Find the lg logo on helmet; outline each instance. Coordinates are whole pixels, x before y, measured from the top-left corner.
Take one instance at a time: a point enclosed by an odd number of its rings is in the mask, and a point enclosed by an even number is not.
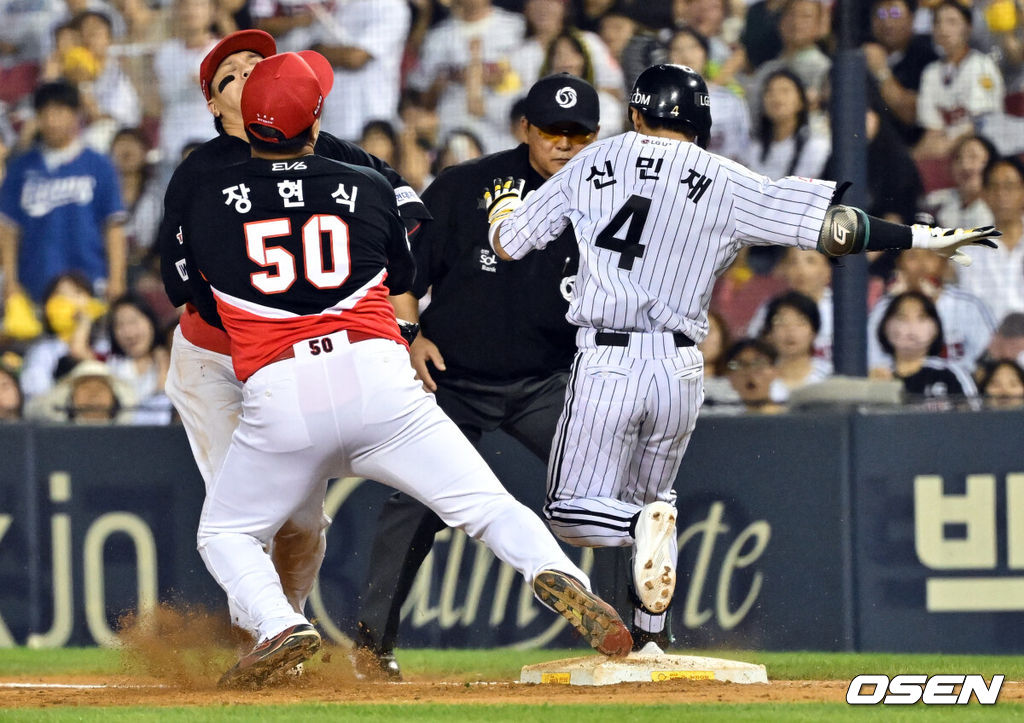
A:
[[[701,107],[710,107],[710,99],[708,94],[700,93],[696,93],[695,96],[696,104]]]
[[[576,105],[577,101],[577,95],[575,89],[569,87],[565,87],[556,92],[556,101],[561,108],[570,108]]]

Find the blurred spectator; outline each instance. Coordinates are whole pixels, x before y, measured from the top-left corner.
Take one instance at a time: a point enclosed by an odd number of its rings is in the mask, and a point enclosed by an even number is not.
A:
[[[703,357],[704,369],[704,405],[732,404],[739,401],[739,397],[727,378],[725,354],[732,344],[731,336],[723,317],[715,311],[708,311],[708,334],[698,347]]]
[[[17,372],[5,363],[0,362],[0,423],[17,421],[22,418],[24,399],[19,383]]]
[[[653,28],[660,28],[669,25],[672,17],[670,5],[670,0],[657,0],[653,2],[649,0],[573,0],[578,9],[576,16],[578,20],[577,26],[582,29],[596,32],[603,18],[610,12],[621,13],[641,23]]]
[[[642,71],[651,65],[663,62],[664,52],[655,35],[637,22],[636,15],[624,4],[620,2],[614,5],[601,17],[599,25],[599,34],[612,56],[618,62],[623,74],[623,94],[628,93],[636,79]]]
[[[115,170],[109,158],[83,146],[79,138],[80,100],[78,90],[66,82],[43,84],[33,98],[41,140],[33,149],[10,162],[7,175],[0,189],[0,252],[7,296],[22,286],[34,300],[41,301],[49,284],[64,271],[78,270],[85,274],[97,290],[116,297],[126,289],[126,252],[122,223],[124,214]]]
[[[366,151],[396,169],[400,167],[398,137],[393,126],[386,120],[371,120],[364,125],[359,139],[358,145]]]
[[[222,37],[242,29],[249,29],[254,27],[254,21],[249,6],[248,0],[215,0],[215,17],[214,22],[215,34]]]
[[[608,93],[620,103],[626,94],[622,70],[601,38],[594,33],[573,28],[569,20],[569,5],[567,0],[527,0],[524,7],[527,36],[522,48],[513,56],[513,65],[526,88],[541,77],[555,71],[542,69],[552,43],[562,34],[570,31],[582,47],[579,52],[587,58],[593,77],[588,79],[598,90]],[[602,101],[602,117],[604,110]]]
[[[100,361],[92,359],[80,362],[49,392],[30,401],[26,409],[26,417],[33,420],[79,424],[97,424],[124,423],[128,421],[131,407],[134,401],[129,390],[114,378],[108,366]]]
[[[947,228],[973,228],[992,224],[992,213],[982,197],[983,185],[983,171],[989,162],[997,156],[996,148],[985,137],[976,135],[965,135],[959,139],[953,149],[951,163],[951,173],[956,186],[946,189],[938,189],[926,195],[922,207],[934,217],[936,225]]]
[[[788,248],[777,265],[775,272],[784,282],[789,289],[800,293],[812,299],[818,305],[820,325],[814,344],[814,355],[827,362],[832,363],[833,331],[833,298],[831,286],[832,266],[828,258],[816,251],[796,248]],[[752,336],[758,335],[765,324],[768,304],[763,304],[754,314],[749,324],[747,333]]]
[[[749,111],[746,102],[736,93],[734,88],[710,83],[708,87],[712,112],[712,124],[708,150],[741,163],[746,160],[751,134]],[[668,43],[668,62],[692,67],[702,74],[708,70],[708,44],[704,36],[692,29],[682,28],[674,32]]]
[[[411,13],[406,0],[350,0],[332,4],[332,12],[318,11],[317,43],[313,47],[330,61],[335,71],[335,81],[345,92],[327,95],[321,123],[323,129],[343,139],[356,140],[366,122],[373,119],[397,121],[400,84],[400,68],[403,50],[410,27]],[[319,11],[319,5],[313,4],[311,8]]]
[[[80,361],[94,358],[92,347],[93,323],[106,312],[106,305],[92,296],[87,280],[79,274],[63,274],[54,281],[47,293],[43,305],[45,334],[30,345],[26,352],[20,378],[21,386],[26,398],[31,399],[50,390],[57,379]]]
[[[942,324],[945,347],[942,354],[950,362],[958,365],[966,372],[970,372],[989,344],[995,329],[995,321],[986,303],[979,297],[945,281],[948,261],[934,252],[922,249],[907,249],[900,252],[896,260],[896,276],[890,289],[874,306],[868,316],[868,368],[890,367],[892,361],[882,349],[878,339],[878,330],[881,320],[893,298],[908,290],[921,292],[933,301]]]
[[[974,131],[975,123],[987,114],[1002,113],[1004,101],[1004,83],[999,69],[990,57],[970,47],[968,41],[971,31],[971,10],[953,0],[942,0],[934,8],[933,40],[942,52],[943,58],[928,65],[923,72],[917,106],[919,124],[926,131],[914,149],[915,158],[947,158],[960,137]]]
[[[725,356],[725,361],[729,380],[748,413],[775,414],[785,411],[785,407],[772,399],[772,387],[777,377],[775,365],[777,358],[777,351],[766,340],[749,338],[742,339],[731,346]]]
[[[599,87],[595,79],[592,58],[586,42],[580,33],[571,29],[562,32],[550,44],[540,70],[540,77],[560,73],[567,73],[583,79],[597,88],[600,105],[600,137],[607,137],[621,133],[625,129],[626,107],[621,100],[621,85],[618,95]],[[621,84],[621,73],[618,79]]]
[[[527,128],[521,123],[526,115],[526,95],[515,102],[510,111],[509,120],[510,133],[513,135],[517,144],[527,142]]]
[[[918,169],[904,143],[885,117],[869,108],[865,120],[865,128],[868,141],[867,174],[867,202],[864,207],[870,215],[898,223],[915,224],[919,199],[924,191]],[[824,178],[837,180],[835,168],[836,157],[832,154],[823,172]]]
[[[169,361],[168,350],[163,346],[156,315],[140,297],[128,295],[115,300],[111,305],[108,315],[108,331],[110,343],[110,353],[107,364],[113,376],[131,390],[137,406],[132,415],[133,422],[140,424],[168,424],[171,420],[172,406],[164,391]]]
[[[730,19],[729,0],[676,0],[672,3],[673,9],[673,34],[679,30],[689,29],[706,38],[708,49],[707,63],[711,71],[706,77],[714,77],[716,70],[729,60],[733,52],[733,47],[739,40],[739,31],[742,27],[742,21],[736,26],[726,27],[726,20]]]
[[[779,18],[787,0],[761,0],[751,3],[747,10],[744,28],[739,38],[747,61],[747,67],[751,70],[756,70],[764,63],[778,56],[783,47],[779,29]]]
[[[209,120],[210,114],[202,94],[196,93],[201,62],[218,40],[210,31],[215,13],[214,0],[174,0],[172,26],[174,35],[158,47],[153,62],[162,105],[160,116],[159,140],[162,162],[173,168],[178,163],[182,149],[189,141],[209,140],[217,134]]]
[[[1019,0],[988,0],[976,2],[976,6],[981,9],[983,22],[975,22],[975,36],[983,36],[982,47],[998,61],[1008,92],[1015,94],[1022,105],[1012,111],[1020,115],[1024,115],[1024,87],[1024,4]]]
[[[6,70],[19,66],[29,71],[29,77],[33,77],[40,66],[52,50],[53,37],[51,30],[59,22],[66,12],[64,2],[60,0],[38,0],[34,2],[26,2],[22,0],[0,0],[0,16],[3,20],[0,24],[0,67]],[[0,75],[0,80],[11,80],[6,75]],[[14,99],[4,98],[9,101]]]
[[[1024,406],[1024,369],[1014,361],[1006,360],[999,360],[986,364],[981,368],[978,384],[978,389],[987,406],[995,408],[1016,408]]]
[[[814,341],[821,328],[821,320],[817,305],[814,300],[798,292],[788,292],[771,300],[767,307],[765,324],[759,336],[774,346],[777,353],[775,364],[776,378],[772,385],[772,400],[781,403],[788,402],[792,390],[830,378],[833,372],[831,362],[814,357]]]
[[[883,314],[878,327],[877,337],[883,351],[893,359],[891,367],[871,369],[870,377],[878,379],[900,379],[903,383],[905,392],[912,398],[943,398],[953,396],[976,396],[976,389],[971,376],[960,367],[940,358],[944,344],[942,324],[932,300],[918,291],[907,291],[894,297]]]
[[[765,76],[764,88],[755,122],[757,126],[756,138],[750,146],[746,164],[750,169],[774,179],[792,175],[814,178],[822,177],[831,149],[831,139],[827,131],[811,124],[809,100],[803,84],[797,75],[788,70],[779,69]]]
[[[783,6],[779,22],[779,31],[782,42],[782,49],[778,55],[758,67],[748,89],[751,109],[759,107],[759,95],[765,91],[767,81],[776,71],[784,69],[789,71],[799,79],[804,88],[809,110],[815,110],[823,106],[831,67],[831,60],[816,44],[820,36],[824,14],[823,5],[819,0],[788,0]]]
[[[408,78],[409,87],[422,93],[427,107],[437,110],[442,136],[456,128],[468,128],[481,139],[487,153],[509,148],[513,142],[507,130],[508,110],[524,89],[523,81],[511,68],[511,60],[523,40],[525,25],[522,16],[492,6],[491,0],[452,0],[453,17],[439,24],[428,32],[423,45],[419,66]]]
[[[160,96],[158,84],[154,82],[154,54],[159,45],[170,37],[172,25],[171,19],[172,13],[168,3],[150,5],[146,0],[114,0],[114,4],[125,20],[125,35],[119,39],[122,43],[114,48],[139,97],[143,118],[155,122],[160,116]]]
[[[432,169],[432,174],[435,178],[442,171],[450,166],[477,158],[484,154],[484,150],[480,141],[472,132],[462,129],[454,129],[446,138],[438,150]]]
[[[871,106],[877,110],[890,122],[905,144],[913,146],[920,138],[922,131],[917,122],[917,102],[922,74],[926,66],[939,59],[929,36],[914,33],[913,20],[916,7],[916,0],[872,0],[870,25],[873,39],[862,46],[867,68],[874,80],[871,90],[874,96]]]
[[[1006,359],[1016,361],[1019,365],[1024,366],[1024,313],[1009,313],[1000,323],[992,337],[985,358],[990,361]]]
[[[119,59],[111,54],[111,46],[113,39],[113,28],[110,18],[101,12],[87,10],[75,16],[71,21],[81,37],[82,45],[95,61],[96,67],[95,74],[79,83],[86,122],[90,125],[89,133],[92,147],[103,152],[107,151],[114,133],[119,126],[137,127],[142,119],[140,100],[134,85],[120,65]]]
[[[994,158],[983,171],[983,197],[992,213],[995,226],[1003,233],[996,241],[997,249],[983,249],[972,255],[973,264],[969,267],[957,267],[958,281],[963,288],[984,299],[991,309],[997,322],[1009,313],[1024,311],[1024,164],[1019,158]]]
[[[124,229],[125,233],[129,266],[138,266],[152,246],[163,211],[163,186],[159,181],[156,168],[148,161],[149,144],[142,130],[137,128],[122,128],[113,138],[110,154],[117,171],[122,197],[127,213]]]
[[[319,0],[250,0],[249,4],[254,26],[274,36],[278,52],[296,52],[311,48],[317,40],[317,14],[326,13],[326,3]]]

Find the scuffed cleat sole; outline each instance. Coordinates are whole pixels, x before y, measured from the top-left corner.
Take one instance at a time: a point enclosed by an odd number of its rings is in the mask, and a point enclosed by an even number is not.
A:
[[[666,502],[656,502],[645,507],[637,524],[637,538],[634,563],[634,589],[643,607],[653,614],[663,613],[671,603],[676,583],[676,573],[675,564],[671,557],[670,537],[676,534],[676,510]]]
[[[218,683],[218,687],[243,688],[259,688],[272,679],[279,677],[283,678],[317,652],[321,645],[321,637],[311,627],[307,630],[302,630],[289,635],[275,648],[263,657],[247,664],[245,658],[224,674]]]
[[[589,592],[577,581],[568,575],[554,571],[543,571],[534,579],[534,589],[538,597],[543,603],[568,620],[590,645],[603,654],[610,656],[625,656],[631,651],[633,642],[631,634],[614,609],[595,595]]]

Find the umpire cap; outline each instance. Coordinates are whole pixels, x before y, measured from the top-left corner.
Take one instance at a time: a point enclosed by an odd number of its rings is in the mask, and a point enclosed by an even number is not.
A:
[[[634,84],[628,106],[637,109],[643,116],[688,124],[696,131],[696,144],[702,148],[707,148],[712,123],[709,92],[704,79],[690,67],[673,64],[660,64],[649,67],[640,74]]]
[[[581,127],[591,134],[598,130],[600,118],[599,101],[596,89],[587,81],[567,73],[558,73],[539,79],[530,89],[525,102],[525,117],[533,125],[543,129],[549,129],[574,125]]]

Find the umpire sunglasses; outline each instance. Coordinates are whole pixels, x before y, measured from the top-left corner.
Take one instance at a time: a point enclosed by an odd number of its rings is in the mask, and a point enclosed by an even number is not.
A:
[[[552,129],[545,129],[538,126],[535,126],[539,135],[547,141],[557,141],[564,137],[573,145],[580,145],[592,142],[596,136],[596,132],[588,132],[584,130],[572,130],[564,129],[560,130]]]

